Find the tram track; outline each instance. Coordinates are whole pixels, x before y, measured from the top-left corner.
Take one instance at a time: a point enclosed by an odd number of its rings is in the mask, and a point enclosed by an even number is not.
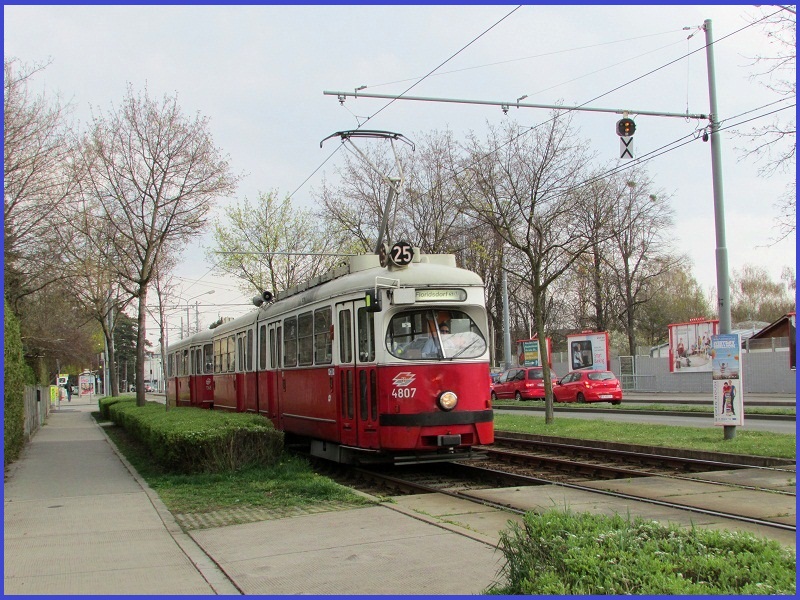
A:
[[[723,486],[795,496],[796,492],[777,488],[715,480],[707,477],[693,476],[686,473],[704,473],[742,469],[760,469],[766,471],[794,473],[793,465],[783,464],[772,459],[765,459],[763,464],[747,464],[732,460],[730,455],[719,455],[710,459],[706,453],[702,457],[676,456],[647,452],[637,449],[625,450],[614,448],[604,448],[567,442],[559,442],[511,437],[497,436],[494,446],[482,448],[489,460],[559,473],[570,471],[596,479],[608,479],[656,476],[685,481],[694,481]]]
[[[664,481],[688,482],[703,485],[719,486],[723,491],[745,490],[749,493],[763,494],[765,503],[769,502],[770,495],[796,497],[796,492],[776,486],[747,485],[734,481],[713,480],[713,473],[729,474],[738,469],[759,469],[769,473],[786,473],[786,482],[794,482],[794,473],[787,464],[772,466],[759,466],[730,462],[728,454],[714,461],[709,458],[680,457],[577,445],[573,443],[540,443],[540,450],[528,452],[494,447],[481,448],[486,452],[486,459],[410,466],[358,468],[327,465],[323,473],[343,484],[380,498],[394,495],[435,493],[447,495],[517,514],[523,514],[531,509],[509,503],[500,503],[482,498],[479,492],[526,486],[559,486],[565,489],[613,498],[622,502],[633,501],[786,531],[796,531],[796,524],[745,514],[744,508],[712,508],[702,505],[703,494],[698,494],[698,503],[693,505],[691,496],[674,501],[638,493],[604,488],[601,482],[614,480],[637,481],[646,478],[660,478]],[[531,448],[532,441],[515,439],[508,442],[500,435],[495,444]],[[579,458],[581,454],[590,454],[589,460]],[[559,452],[572,456],[552,456]]]

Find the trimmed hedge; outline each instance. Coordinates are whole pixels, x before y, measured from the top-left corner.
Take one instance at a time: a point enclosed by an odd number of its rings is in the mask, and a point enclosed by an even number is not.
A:
[[[100,402],[101,415],[106,411],[111,419],[146,448],[154,460],[166,470],[184,473],[216,473],[237,470],[251,466],[267,466],[275,464],[279,461],[283,452],[283,433],[275,430],[271,422],[259,415],[240,413],[231,413],[186,407],[172,408],[167,412],[163,405],[152,403],[142,407],[136,406],[135,398],[108,398]]]
[[[17,459],[25,443],[25,417],[24,396],[26,367],[24,357],[19,323],[7,301],[4,301],[4,466]]]

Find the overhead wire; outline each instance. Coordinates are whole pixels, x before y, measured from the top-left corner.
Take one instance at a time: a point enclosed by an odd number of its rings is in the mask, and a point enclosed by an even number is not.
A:
[[[591,103],[678,62],[707,48],[708,44],[704,44],[703,46],[682,56],[677,58],[613,88],[586,101],[573,108],[566,108],[558,114],[538,124],[525,129],[494,149],[481,156],[480,160],[491,156],[507,146],[538,128],[554,121],[571,112],[576,112],[581,108]],[[780,12],[776,12],[746,25],[712,42],[712,44],[716,44],[728,38],[754,26]],[[477,161],[456,171],[450,178],[454,178],[466,171],[479,161]],[[633,166],[625,166],[623,170]],[[633,165],[643,162],[640,160]],[[596,181],[596,176],[591,179]],[[577,184],[577,187],[584,184]],[[613,170],[611,174],[617,171]]]
[[[607,42],[577,47],[534,55],[484,64],[431,74],[430,77],[433,77],[473,70],[539,58],[564,54],[571,52],[638,40],[675,33],[672,31],[659,33],[651,34]],[[412,81],[419,78],[414,77],[395,81],[369,85],[365,85],[364,88],[368,89]]]
[[[514,13],[522,7],[519,5],[489,27],[425,75],[420,78],[413,84],[400,94],[400,96],[404,95],[434,73],[441,67],[446,64]],[[340,144],[289,196],[290,199],[300,189],[343,147]],[[354,115],[358,123],[357,129],[361,129],[365,124],[383,111],[397,100],[393,99],[374,113],[368,117],[362,122]]]

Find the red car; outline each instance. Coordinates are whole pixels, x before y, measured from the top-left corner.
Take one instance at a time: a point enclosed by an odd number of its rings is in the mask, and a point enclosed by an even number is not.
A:
[[[622,400],[622,391],[619,380],[612,372],[600,370],[581,370],[571,372],[554,385],[553,391],[556,402],[600,402],[607,401],[617,406]]]
[[[545,398],[543,372],[543,367],[519,367],[503,371],[492,386],[491,396],[492,400],[513,398],[518,401],[523,400],[541,399]],[[551,379],[554,383],[558,377],[551,369]]]

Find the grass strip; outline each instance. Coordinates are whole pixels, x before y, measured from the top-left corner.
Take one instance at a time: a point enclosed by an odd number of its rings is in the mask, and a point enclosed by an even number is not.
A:
[[[235,471],[212,474],[186,474],[167,471],[156,464],[140,444],[136,443],[121,427],[107,426],[103,429],[140,475],[159,496],[173,514],[203,513],[234,508],[262,508],[270,510],[283,511],[292,507],[305,507],[322,503],[335,503],[340,505],[365,506],[373,503],[324,476],[314,473],[307,462],[301,458],[284,455],[277,464],[267,467],[251,467]]]
[[[624,423],[601,420],[555,417],[553,423],[546,425],[544,414],[532,414],[516,415],[495,413],[494,418],[495,430],[603,441],[660,447],[708,451],[757,456],[796,459],[796,435],[738,429],[733,440],[724,440],[722,428],[672,426],[641,423]]]
[[[756,537],[750,533],[682,527],[674,524],[667,526],[644,519],[549,510],[540,514],[527,513],[521,525],[513,522],[501,535],[499,548],[507,559],[500,572],[500,580],[487,589],[487,593],[505,595],[700,595],[779,594],[794,595],[796,590],[796,553],[774,541]]]

